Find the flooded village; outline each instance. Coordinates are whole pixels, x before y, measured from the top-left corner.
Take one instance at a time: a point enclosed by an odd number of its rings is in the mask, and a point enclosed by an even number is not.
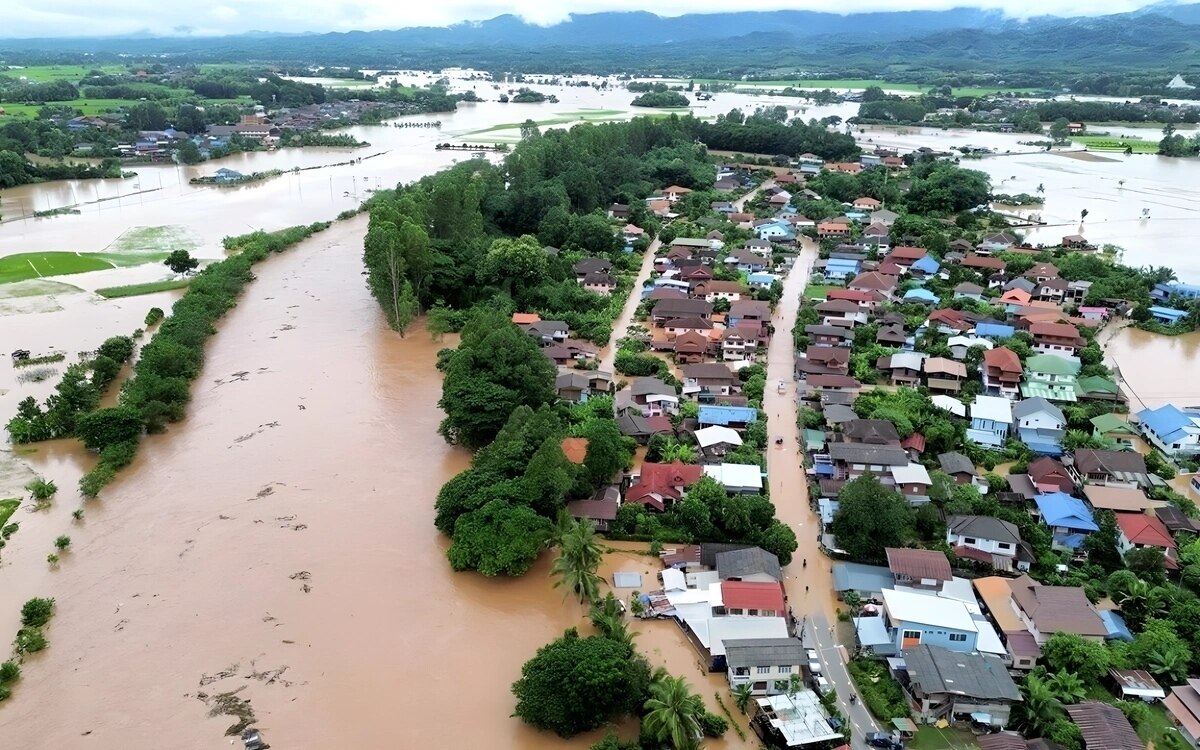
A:
[[[571,283],[609,299],[611,334],[594,341],[570,324],[519,308],[505,316],[554,366],[554,399],[582,411],[590,399],[611,398],[619,432],[637,445],[627,468],[567,510],[610,535],[596,574],[624,605],[637,653],[687,682],[706,709],[732,726],[703,747],[1001,747],[1016,729],[1080,750],[1113,733],[1162,749],[1199,724],[1185,699],[1154,706],[1155,718],[1112,710],[1126,680],[1182,695],[1198,633],[1174,622],[1175,640],[1158,636],[1168,603],[1195,584],[1193,457],[1200,451],[1200,393],[1192,383],[1200,334],[1162,331],[1189,322],[1200,276],[1185,239],[1200,233],[1200,164],[1195,159],[1023,149],[1016,134],[870,126],[850,130],[863,156],[713,154],[704,183],[659,182],[640,205],[604,202],[614,249],[596,255],[547,246],[546,258],[567,257]],[[53,596],[48,649],[25,656],[12,698],[0,704],[0,733],[16,747],[117,747],[164,738],[181,747],[215,746],[238,717],[221,712],[219,695],[233,692],[274,747],[592,747],[610,726],[564,739],[514,718],[513,683],[536,652],[571,628],[595,632],[588,608],[554,580],[555,551],[541,552],[519,578],[453,571],[433,504],[445,484],[472,466],[472,451],[442,439],[440,351],[458,345],[458,334],[430,335],[420,318],[399,336],[365,282],[363,256],[371,216],[353,213],[374,194],[472,160],[437,143],[520,144],[522,118],[548,129],[635,118],[628,90],[530,83],[557,102],[499,103],[498,92],[464,70],[451,74],[451,90],[476,90],[482,100],[444,112],[340,130],[369,147],[254,150],[198,165],[136,164],[132,179],[51,181],[0,190],[0,255],[65,251],[155,258],[0,285],[0,335],[10,348],[66,356],[43,381],[21,376],[35,368],[0,362],[0,413],[15,415],[23,398],[51,396],[61,370],[106,339],[146,327],[150,307],[169,312],[183,289],[108,298],[95,291],[171,279],[156,254],[183,248],[206,264],[224,259],[223,237],[346,217],[262,263],[207,345],[183,420],[143,439],[135,459],[92,501],[76,489],[97,458],[73,438],[13,445],[0,472],[3,497],[23,497],[0,557],[0,629],[18,631],[22,602]],[[1044,195],[1041,206],[993,206],[1016,224],[912,222],[911,190],[952,161],[930,158],[971,142],[996,153],[956,164],[988,175],[993,193]],[[1031,729],[1023,709],[1040,665],[1086,679],[1090,693]],[[1112,265],[1174,269],[1135,300],[1116,296],[1122,282],[1091,272]],[[781,104],[767,93],[721,92],[691,107],[701,118]],[[219,168],[282,176],[232,188],[193,184]],[[789,116],[849,118],[857,105],[787,102]],[[1078,638],[1085,661],[1107,655],[1095,674],[1048,643],[1057,632]],[[57,483],[52,504],[37,511],[23,489],[36,475]],[[875,197],[863,173],[877,166],[905,189]],[[574,435],[562,444],[566,459],[584,465],[587,440]],[[1144,632],[1182,664],[1150,664]],[[611,726],[625,741],[638,737],[638,720],[626,717]],[[34,219],[32,212],[65,206],[81,213]],[[684,514],[701,502],[713,531]],[[754,521],[733,518],[737,505],[754,508]],[[63,534],[71,546],[46,562]]]

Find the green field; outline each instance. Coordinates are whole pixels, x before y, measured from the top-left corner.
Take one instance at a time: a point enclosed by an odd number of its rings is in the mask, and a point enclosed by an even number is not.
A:
[[[94,69],[105,73],[116,74],[129,73],[129,67],[120,65],[49,65],[47,66],[33,66],[3,71],[0,74],[18,79],[23,77],[31,82],[48,82],[58,80],[67,80],[75,84]]]
[[[1159,151],[1158,142],[1129,138],[1122,138],[1111,136],[1071,136],[1071,140],[1085,146],[1090,151],[1099,151],[1122,152],[1129,146],[1135,154],[1155,154]]]
[[[21,500],[17,499],[0,500],[0,527],[4,526],[12,515],[20,505]]]
[[[78,253],[59,251],[23,253],[0,257],[0,284],[50,277],[139,265],[148,262],[158,262],[166,258],[166,253],[146,254],[134,256],[115,253]]]
[[[7,104],[0,105],[4,112],[0,117],[0,122],[12,118],[37,119],[38,111],[45,106],[68,107],[81,112],[83,116],[95,116],[122,109],[137,103],[131,100],[109,99],[77,99],[43,104]],[[204,100],[205,104],[213,105],[220,104],[230,104],[243,105],[250,101],[248,97],[237,99]],[[160,100],[159,104],[170,105],[174,100]],[[191,93],[185,90],[180,90],[181,97]]]
[[[185,278],[138,284],[100,288],[96,290],[96,294],[109,299],[136,296],[178,289],[187,287],[191,279]]]
[[[558,113],[557,117],[533,121],[539,127],[559,125],[580,121],[589,122],[600,122],[623,119],[627,110],[611,110],[598,109],[594,110],[583,110]],[[500,131],[518,131],[525,122],[517,122],[513,123],[502,123],[487,128],[465,134],[471,136],[493,133]]]

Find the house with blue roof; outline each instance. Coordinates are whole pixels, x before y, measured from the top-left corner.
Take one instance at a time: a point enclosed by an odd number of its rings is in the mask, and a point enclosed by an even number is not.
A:
[[[720,406],[710,405],[700,405],[698,416],[698,422],[701,427],[716,426],[723,426],[735,429],[743,429],[757,421],[758,413],[756,409],[747,407]]]
[[[1160,306],[1150,306],[1148,311],[1152,318],[1157,321],[1167,325],[1175,324],[1187,316],[1187,312],[1179,309]]]
[[[937,304],[939,300],[938,296],[929,290],[922,288],[914,288],[905,292],[902,298],[902,302],[917,302],[930,305]]]
[[[910,267],[910,271],[920,273],[929,276],[937,273],[940,269],[940,264],[931,256],[927,255],[914,261]]]
[[[780,242],[787,241],[794,241],[797,235],[795,229],[790,226],[786,221],[778,220],[755,227],[754,230],[758,239]]]
[[[781,279],[778,275],[763,271],[750,273],[747,278],[747,284],[753,289],[768,289],[772,286],[774,282]]]
[[[1200,412],[1193,410],[1183,410],[1170,403],[1155,409],[1144,409],[1137,414],[1143,432],[1147,439],[1160,450],[1171,456],[1194,455],[1200,452]]]
[[[1010,325],[995,323],[977,323],[975,330],[975,336],[982,338],[986,338],[994,341],[1009,338],[1013,336],[1015,332],[1015,328]]]
[[[1187,299],[1200,299],[1200,286],[1180,283],[1160,283],[1155,285],[1151,293],[1151,297],[1156,300],[1165,301],[1172,296],[1177,296]]]
[[[1051,528],[1052,536],[1052,548],[1058,550],[1074,551],[1080,547],[1088,534],[1098,531],[1098,527],[1088,506],[1081,500],[1063,492],[1038,494],[1034,499],[1044,523]]]

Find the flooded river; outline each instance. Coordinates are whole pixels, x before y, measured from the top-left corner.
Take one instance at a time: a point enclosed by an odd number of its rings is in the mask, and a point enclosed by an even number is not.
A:
[[[0,733],[6,747],[224,747],[229,717],[205,718],[208,708],[199,696],[244,688],[271,743],[280,748],[405,747],[584,748],[601,733],[567,743],[511,720],[510,684],[536,648],[583,621],[583,613],[550,585],[548,556],[516,582],[451,573],[432,523],[434,495],[444,481],[467,465],[468,455],[438,439],[440,384],[433,364],[441,346],[419,330],[403,340],[386,329],[360,275],[365,216],[342,224],[267,262],[212,342],[184,424],[146,440],[137,460],[75,523],[69,514],[81,504],[74,486],[91,461],[71,442],[44,444],[20,455],[61,487],[53,508],[41,514],[18,511],[21,528],[0,557],[0,632],[15,632],[20,603],[34,595],[56,597],[59,610],[47,633],[52,647],[28,661],[13,699],[0,707]],[[248,154],[197,167],[145,166],[134,180],[53,183],[0,192],[0,211],[6,219],[61,205],[80,204],[82,215],[0,223],[0,255],[35,250],[101,251],[134,226],[174,226],[193,239],[198,256],[217,258],[225,235],[321,220],[358,205],[369,190],[419,178],[465,155],[434,152],[435,142],[498,138],[497,126],[521,122],[628,116],[629,92],[534,86],[559,96],[559,104],[464,104],[457,113],[420,116],[442,128],[355,128],[348,132],[373,144],[360,150],[306,149]],[[105,301],[83,290],[162,277],[162,270],[149,266],[62,277],[67,286],[29,288],[29,295],[0,299],[0,339],[10,347],[77,352],[95,347],[104,337],[139,328],[149,306],[168,307],[177,292]],[[1107,242],[1092,227],[1119,228],[1142,204],[1122,204],[1116,178],[1178,195],[1180,237],[1192,231],[1196,162],[1153,167],[1153,157],[1087,163],[1054,154],[981,161],[980,168],[1019,175],[1013,193],[1046,184],[1046,214],[1070,219],[1078,200],[1089,201],[1088,238]],[[1200,341],[1134,335],[1117,353],[1123,373],[1140,394],[1166,399],[1186,396],[1187,377],[1154,363],[1160,357],[1191,356]],[[724,681],[698,671],[695,655],[670,623],[638,624],[640,650],[689,680],[708,705]],[[377,154],[354,165],[307,171],[235,189],[193,188],[186,180],[224,165],[242,172],[327,164]],[[772,494],[783,518],[800,525],[801,556],[816,558],[814,520],[802,500],[772,473]],[[11,365],[0,361],[0,414],[7,418],[24,395],[46,396],[54,382],[20,383]],[[1187,279],[1190,259],[1166,260],[1179,244],[1126,240],[1127,261],[1174,264]],[[629,550],[609,555],[604,570],[640,570],[651,585],[657,561]],[[701,115],[792,100],[720,93]],[[55,571],[44,562],[56,535],[67,533],[75,542]],[[791,566],[789,591],[804,577],[823,586],[827,568],[799,573]],[[772,352],[771,375],[791,370],[786,351]],[[808,607],[831,616],[833,605],[823,591]],[[844,107],[807,108],[805,117],[847,113]],[[715,748],[749,746],[731,732]],[[889,138],[934,141],[947,135],[893,135]],[[1153,232],[1171,217],[1155,210]]]

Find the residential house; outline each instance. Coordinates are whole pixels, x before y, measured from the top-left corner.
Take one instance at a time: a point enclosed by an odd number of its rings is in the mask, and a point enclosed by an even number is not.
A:
[[[1136,452],[1086,449],[1078,449],[1067,466],[1079,484],[1091,483],[1111,486],[1148,488],[1151,484],[1143,457]]]
[[[796,359],[796,368],[799,379],[806,379],[807,375],[827,374],[848,375],[849,369],[850,349],[845,347],[834,347],[815,345],[808,346],[804,356]]]
[[[710,302],[715,302],[722,299],[732,302],[740,299],[749,292],[741,283],[734,281],[713,280],[709,281],[698,282],[693,286],[691,291],[694,296],[702,298]]]
[[[878,209],[882,206],[882,202],[876,199],[869,197],[860,197],[852,203],[853,208],[866,211],[873,211]]]
[[[922,367],[927,355],[919,352],[898,352],[898,353],[881,357],[876,361],[876,368],[888,375],[890,384],[900,386],[918,386],[921,381]]]
[[[1011,337],[1015,334],[1015,327],[1008,325],[996,323],[978,322],[975,327],[974,336],[992,341],[997,341]]]
[[[888,299],[893,298],[898,282],[898,277],[874,272],[861,273],[848,283],[847,288],[856,291],[869,291],[878,292]]]
[[[623,435],[633,438],[640,444],[646,444],[653,435],[658,434],[671,435],[675,434],[674,426],[669,418],[661,415],[649,417],[644,417],[640,408],[631,406],[617,409],[617,425]]]
[[[1027,398],[1037,397],[1054,401],[1073,402],[1077,401],[1077,376],[1081,368],[1079,360],[1073,357],[1065,357],[1054,354],[1040,354],[1029,357],[1026,361],[1026,382],[1021,385],[1021,394]]]
[[[985,273],[991,273],[997,271],[1004,271],[1008,265],[1000,258],[987,257],[979,254],[972,253],[964,257],[960,264],[963,268],[968,268]]]
[[[953,299],[966,299],[976,301],[983,301],[984,288],[980,285],[969,282],[963,282],[953,288]]]
[[[1034,397],[1022,400],[1013,405],[1012,412],[1019,440],[1036,453],[1043,455],[1057,456],[1062,454],[1061,441],[1065,434],[1066,420],[1061,410],[1042,397]]]
[[[1075,551],[1079,549],[1087,535],[1099,530],[1090,508],[1081,500],[1063,492],[1036,495],[1034,500],[1043,521],[1051,529],[1052,541],[1052,548],[1059,550]]]
[[[902,295],[902,303],[912,303],[914,302],[932,306],[938,304],[940,298],[934,293],[927,289],[918,287],[908,290]]]
[[[976,483],[979,478],[973,462],[966,456],[957,452],[948,452],[937,455],[941,470],[952,478],[958,484]]]
[[[684,378],[684,392],[697,392],[702,395],[729,395],[740,392],[740,380],[727,366],[721,363],[698,363],[681,367]]]
[[[1127,400],[1115,382],[1111,378],[1095,375],[1080,377],[1077,381],[1078,399],[1083,400],[1098,400],[1123,403]]]
[[[774,220],[754,226],[754,231],[758,239],[763,241],[785,243],[795,241],[797,234],[796,230],[785,221]],[[846,234],[849,234],[849,227],[845,226]]]
[[[925,324],[925,328],[932,328],[941,333],[951,336],[968,332],[974,329],[975,324],[966,312],[944,307],[931,313]]]
[[[670,345],[675,357],[675,361],[680,364],[700,363],[706,360],[711,347],[711,342],[707,335],[700,330],[690,330],[679,334],[671,341],[666,343]]]
[[[814,345],[827,347],[842,346],[850,346],[853,336],[853,331],[845,327],[820,324],[818,325],[806,325],[804,331]]]
[[[1149,315],[1156,321],[1168,326],[1173,325],[1187,317],[1187,311],[1163,306],[1152,306],[1148,308]]]
[[[938,273],[941,267],[937,260],[931,256],[927,255],[912,263],[908,270],[917,278],[928,278]]]
[[[922,505],[930,502],[929,491],[932,485],[932,480],[927,470],[922,464],[912,461],[910,456],[910,462],[906,465],[895,465],[888,468],[894,485],[911,505]],[[907,442],[911,440],[911,436],[900,446],[907,450]]]
[[[624,221],[628,221],[630,214],[630,210],[629,205],[626,204],[612,203],[607,213],[609,218]]]
[[[1028,271],[1023,275],[1027,278],[1039,283],[1058,278],[1061,270],[1050,262],[1037,262],[1032,265]]]
[[[1008,581],[1018,616],[1040,646],[1053,634],[1059,632],[1074,633],[1090,641],[1103,642],[1108,633],[1106,626],[1082,588],[1065,586],[1045,586],[1025,574],[1016,579]]]
[[[662,194],[668,201],[674,203],[685,195],[686,195],[692,192],[690,189],[674,185],[663,189]]]
[[[840,429],[840,437],[846,442],[875,445],[900,446],[899,434],[892,422],[885,420],[864,419],[854,418],[842,423]]]
[[[961,601],[927,594],[896,589],[886,589],[882,591],[884,624],[894,652],[907,651],[923,644],[938,646],[961,655],[976,651],[978,628],[967,606]]]
[[[642,464],[639,473],[625,492],[624,502],[640,504],[651,510],[663,511],[682,499],[685,491],[703,475],[702,466],[679,463],[661,464],[647,462]]]
[[[762,492],[764,471],[756,464],[739,464],[721,463],[703,465],[703,470],[706,475],[711,477],[730,494],[757,494]]]
[[[887,259],[893,262],[904,269],[908,269],[918,260],[928,255],[928,251],[924,248],[908,246],[898,246],[893,248],[887,255]]]
[[[1200,678],[1188,678],[1185,684],[1171,687],[1171,692],[1162,703],[1183,738],[1193,747],[1200,747]]]
[[[655,325],[661,325],[666,321],[689,317],[698,317],[705,320],[710,320],[713,310],[713,304],[705,300],[695,299],[664,299],[656,302],[652,310],[651,317]]]
[[[845,283],[846,279],[852,278],[858,275],[861,269],[860,261],[853,259],[830,258],[816,263],[816,267],[822,267],[820,271],[821,278],[829,282],[840,283]]]
[[[972,559],[988,564],[999,570],[1010,570],[1015,567],[1021,570],[1029,570],[1031,559],[1018,559],[1022,541],[1018,527],[1014,524],[989,516],[967,515],[947,517],[947,533],[946,540],[954,549],[957,557]]]
[[[1110,487],[1089,484],[1083,487],[1083,493],[1089,504],[1095,509],[1109,510],[1119,514],[1147,514],[1165,505],[1165,502],[1151,499],[1145,493],[1138,489],[1122,487]]]
[[[757,324],[760,330],[765,330],[769,325],[771,314],[770,305],[766,302],[742,299],[732,303],[727,318],[727,326],[740,326]]]
[[[930,391],[950,393],[958,393],[967,375],[966,367],[963,363],[942,357],[932,357],[924,360],[923,367],[926,378],[926,383]]]
[[[953,577],[949,561],[944,553],[936,550],[928,550],[909,548],[884,548],[889,567],[896,585],[938,591]]]
[[[880,209],[872,212],[869,218],[871,223],[879,223],[888,227],[892,226],[899,217],[898,213],[885,209]]]
[[[1074,489],[1075,481],[1061,462],[1051,457],[1044,456],[1030,462],[1027,469],[1029,480],[1036,493],[1050,493],[1059,492],[1070,493]]]
[[[591,498],[574,500],[567,503],[566,509],[573,519],[581,521],[585,519],[591,521],[598,531],[605,532],[609,529],[610,524],[616,519],[617,512],[620,506],[620,491],[614,486],[610,485],[600,488]]]
[[[930,724],[944,720],[954,724],[985,724],[993,728],[1003,728],[1008,724],[1013,706],[1022,701],[1022,694],[1000,659],[976,653],[966,653],[954,648],[946,648],[923,643],[903,651],[904,666],[901,681],[914,709],[914,716],[923,723]]]
[[[1124,555],[1135,549],[1156,548],[1163,552],[1167,569],[1178,569],[1179,565],[1176,552],[1177,548],[1176,542],[1162,521],[1154,516],[1143,513],[1133,513],[1121,512],[1115,514],[1118,530],[1117,548]]]
[[[985,352],[982,359],[981,373],[985,393],[992,395],[999,395],[1011,399],[1016,398],[1019,392],[1020,380],[1023,373],[1019,356],[1013,350],[1002,346]]]
[[[674,386],[668,384],[658,378],[650,377],[640,377],[634,379],[630,386],[630,397],[633,404],[641,408],[642,415],[646,417],[665,415],[672,415],[678,413],[679,397]]]
[[[1003,251],[1012,248],[1017,242],[1017,238],[1012,235],[1005,232],[999,232],[985,236],[976,246],[976,250],[982,253],[994,253]]]
[[[1115,706],[1099,701],[1084,701],[1080,703],[1064,707],[1073,722],[1078,726],[1083,739],[1084,750],[1145,750],[1146,747],[1123,712]],[[1076,123],[1074,132],[1083,131],[1083,126]]]
[[[763,582],[782,582],[783,576],[780,563],[777,556],[758,547],[746,547],[741,549],[724,551],[717,554],[715,558],[715,566],[721,580]]]
[[[713,330],[713,323],[709,320],[698,317],[685,317],[666,321],[662,325],[662,326],[667,335],[677,337],[692,332],[697,332],[707,337],[707,332]]]
[[[1172,404],[1167,404],[1155,409],[1144,409],[1137,414],[1142,430],[1148,441],[1164,453],[1171,456],[1186,456],[1200,453],[1200,411],[1192,409],[1181,409]]]
[[[902,323],[882,324],[878,330],[876,337],[876,343],[886,347],[905,348],[908,346],[908,337]]]
[[[758,581],[724,580],[720,583],[722,606],[723,611],[719,611],[714,614],[734,616],[780,617],[785,615],[787,609],[782,584],[777,581]]]
[[[865,324],[869,318],[869,311],[855,302],[844,299],[831,299],[817,305],[816,309],[826,324],[835,321],[843,321],[843,324],[849,327]]]
[[[1007,398],[981,395],[975,397],[970,409],[971,423],[967,431],[967,437],[981,444],[994,447],[1002,446],[1008,435],[1012,422],[1011,402]]]
[[[1113,413],[1105,413],[1095,417],[1090,420],[1093,425],[1092,435],[1095,439],[1107,442],[1121,448],[1132,448],[1134,438],[1138,435],[1135,429],[1125,420]]]
[[[878,477],[882,483],[889,485],[894,483],[891,477],[890,468],[894,466],[908,466],[909,460],[906,451],[900,447],[843,442],[828,445],[828,478],[844,481],[869,473]],[[813,380],[820,377],[839,377],[837,376],[814,376]]]
[[[1067,305],[1081,305],[1089,295],[1093,282],[1082,280],[1076,280],[1067,282],[1067,288],[1063,303]],[[1107,314],[1102,317],[1107,319]]]
[[[1066,323],[1058,323],[1040,322],[1031,324],[1029,331],[1034,340],[1034,349],[1044,353],[1064,354],[1070,357],[1086,344],[1074,325]]]
[[[731,689],[735,689],[744,684],[751,685],[751,695],[774,695],[787,692],[786,685],[793,676],[801,676],[803,667],[808,663],[805,649],[800,641],[794,638],[755,638],[724,641],[725,651],[726,673]]]
[[[977,346],[986,351],[994,347],[993,341],[975,336],[960,336],[950,337],[946,343],[951,351],[951,357],[956,360],[961,361],[965,359],[971,348]]]
[[[781,280],[779,275],[763,271],[765,272],[758,272],[750,273],[747,278],[747,283],[752,290],[768,290],[772,287],[774,283]]]
[[[576,403],[586,402],[591,395],[605,395],[611,392],[613,382],[611,373],[597,371],[563,371],[556,376],[556,390],[559,397],[565,401]]]
[[[735,267],[737,271],[745,273],[758,272],[765,270],[768,264],[767,260],[744,248],[736,248],[727,255],[724,259],[724,263],[728,266]]]
[[[750,424],[757,422],[758,414],[756,409],[750,407],[730,406],[700,405],[697,420],[700,427],[717,426],[727,427],[737,430],[745,430]]]
[[[833,220],[818,222],[816,229],[818,237],[848,237],[851,233],[851,227],[849,222],[844,222]]]
[[[567,340],[569,335],[569,328],[567,323],[563,321],[545,321],[539,320],[530,324],[521,326],[526,333],[538,340],[542,347],[557,343],[561,344]]]
[[[1154,509],[1155,516],[1162,521],[1169,531],[1173,534],[1183,531],[1191,533],[1200,532],[1200,521],[1196,521],[1190,518],[1180,509],[1173,505],[1164,505]]]
[[[617,289],[617,282],[615,278],[608,273],[600,272],[591,272],[578,282],[585,290],[605,296],[611,295]]]
[[[862,383],[850,376],[834,375],[814,375],[806,378],[804,385],[804,393],[810,397],[814,394],[819,394],[822,399],[827,398],[830,393],[847,396],[854,396],[862,389]]]
[[[1069,284],[1066,280],[1057,278],[1038,282],[1033,295],[1033,299],[1044,302],[1048,302],[1059,304],[1064,301]]]
[[[861,308],[868,311],[873,311],[887,299],[879,292],[859,291],[847,289],[828,289],[827,294],[827,301],[847,301],[855,303]]]
[[[758,350],[759,338],[759,332],[756,328],[734,327],[728,327],[721,333],[720,346],[721,360],[726,361],[740,361],[753,360]]]
[[[601,258],[584,258],[573,265],[572,269],[578,281],[582,282],[584,278],[593,273],[598,273],[611,274],[613,266],[611,261]]]
[[[742,445],[743,441],[738,432],[728,427],[715,425],[694,430],[694,436],[703,456],[707,459],[714,459],[722,457],[731,451]]]

